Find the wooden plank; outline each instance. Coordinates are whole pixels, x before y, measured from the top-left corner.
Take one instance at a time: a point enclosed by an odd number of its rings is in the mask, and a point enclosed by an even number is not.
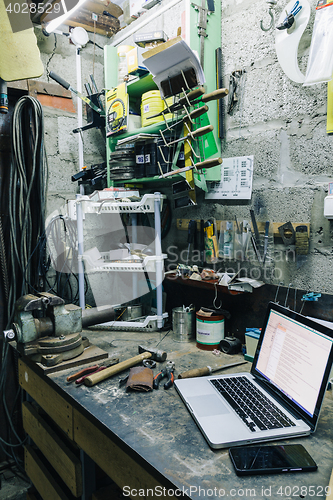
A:
[[[83,365],[88,363],[102,360],[108,358],[108,353],[102,349],[94,345],[91,345],[84,349],[82,354],[72,359],[67,360],[50,367],[45,366],[40,363],[35,363],[43,370],[44,374],[49,374],[64,370],[70,368]]]
[[[25,445],[25,471],[43,500],[70,500],[70,498],[61,487],[49,471],[46,466],[33,448],[29,445]]]
[[[20,358],[18,363],[19,375],[19,381],[20,385],[52,418],[57,425],[63,429],[70,439],[73,439],[73,411],[72,406],[63,399],[45,380],[42,375],[37,374]]]
[[[60,436],[54,431],[38,413],[31,403],[23,402],[22,409],[23,427],[27,434],[31,437],[33,441],[65,483],[71,491],[75,497],[79,497],[82,493],[82,469],[81,462],[62,440]]]
[[[121,448],[84,416],[79,411],[74,408],[74,439],[81,449],[86,452],[105,473],[122,489],[126,486],[134,490],[145,490],[158,488],[163,488],[160,482],[130,456]],[[169,496],[170,500],[177,498],[174,496]]]
[[[177,229],[186,231],[188,230],[188,226],[190,219],[177,219],[176,224]],[[273,227],[274,237],[280,237],[280,234],[278,230],[279,227],[285,223],[283,222],[273,222]],[[308,237],[310,234],[310,223],[300,222],[292,222],[294,230],[297,226],[304,225],[308,228]],[[216,220],[217,230],[225,229],[226,221]],[[264,233],[265,222],[258,221],[257,223],[259,231],[260,232]],[[197,219],[197,230],[200,231],[200,221],[201,220]]]
[[[68,90],[62,87],[57,83],[51,83],[45,82],[29,79],[27,82],[29,93],[34,94],[45,94],[45,95],[61,97],[71,99],[73,94]]]

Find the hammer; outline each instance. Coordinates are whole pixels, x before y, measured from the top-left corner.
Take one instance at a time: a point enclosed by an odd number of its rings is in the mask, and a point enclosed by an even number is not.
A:
[[[90,375],[84,379],[84,384],[89,387],[94,385],[118,373],[139,363],[145,359],[149,359],[150,358],[157,361],[165,361],[167,354],[166,352],[159,350],[155,348],[144,348],[143,346],[139,346],[139,355],[135,356],[108,368]]]

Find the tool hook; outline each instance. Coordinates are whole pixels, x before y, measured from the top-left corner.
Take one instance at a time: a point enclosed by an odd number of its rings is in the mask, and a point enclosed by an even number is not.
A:
[[[260,26],[263,31],[268,31],[273,27],[275,22],[274,17],[274,13],[273,9],[277,2],[277,0],[266,0],[269,6],[268,10],[269,16],[270,14],[271,20],[270,24],[266,29],[263,25],[263,21],[261,19],[260,23]]]
[[[290,284],[289,282],[286,294],[285,302],[284,303],[284,307],[287,307],[287,302],[290,288],[293,286],[291,282]]]
[[[263,25],[263,21],[261,19],[260,23],[260,26],[262,30],[266,32],[270,30],[274,25],[275,19],[274,21],[274,16],[273,9],[270,7],[268,11],[269,14],[271,18],[271,20],[270,24],[266,29]]]
[[[278,284],[275,296],[274,303],[277,303],[278,304],[277,298],[279,293],[280,287],[281,286],[285,285],[284,284],[284,282],[279,282],[279,284]]]
[[[213,302],[213,306],[214,308],[219,310],[220,308],[221,310],[222,305],[222,301],[220,298],[220,305],[218,306],[216,305],[217,295],[218,297],[217,283],[214,283],[215,291],[215,296]]]

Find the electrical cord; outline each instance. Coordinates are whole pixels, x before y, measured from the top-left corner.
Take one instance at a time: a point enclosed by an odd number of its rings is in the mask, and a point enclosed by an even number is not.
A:
[[[45,226],[46,194],[48,175],[48,169],[44,139],[44,123],[42,106],[36,99],[30,96],[24,96],[18,100],[13,112],[11,128],[11,159],[8,177],[9,181],[5,195],[1,198],[6,200],[6,207],[1,208],[3,213],[8,211],[9,227],[8,243],[6,247],[0,227],[0,245],[2,276],[7,306],[4,317],[4,323],[7,329],[11,327],[14,314],[16,301],[20,296],[39,288],[40,264],[45,258],[45,246],[41,245],[41,241]],[[16,407],[18,398],[21,393],[19,384],[11,412],[8,407],[6,397],[6,386],[9,363],[9,346],[5,339],[2,343],[1,356],[0,387],[0,399],[2,403],[4,416],[8,425],[8,439],[0,438],[0,446],[3,451],[14,460],[19,469],[24,473],[21,463],[14,450],[21,447],[24,442],[19,435],[13,421],[13,412]]]

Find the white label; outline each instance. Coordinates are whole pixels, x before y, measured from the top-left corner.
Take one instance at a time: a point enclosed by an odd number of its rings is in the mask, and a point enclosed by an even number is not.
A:
[[[145,162],[144,155],[136,155],[136,164],[144,164]]]
[[[144,113],[148,113],[149,111],[149,104],[145,104],[143,108],[144,109]]]

